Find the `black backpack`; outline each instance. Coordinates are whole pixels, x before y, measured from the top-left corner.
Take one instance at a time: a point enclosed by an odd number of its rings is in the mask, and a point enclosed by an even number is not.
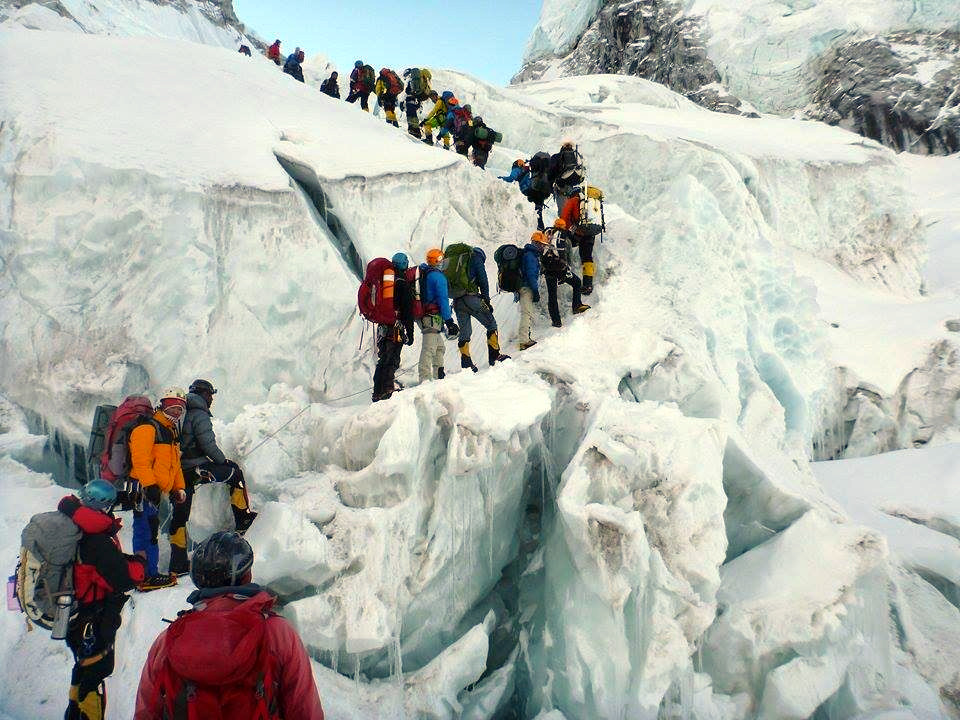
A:
[[[529,161],[531,181],[530,191],[535,193],[545,198],[550,195],[552,187],[549,177],[549,173],[550,155],[545,152],[537,152]]]
[[[522,257],[520,248],[514,244],[504,244],[497,249],[494,255],[494,259],[498,269],[498,289],[507,292],[518,292],[522,284]]]
[[[583,183],[585,176],[585,171],[583,157],[576,148],[566,148],[561,148],[559,155],[558,172],[556,183],[558,186],[567,187],[571,187],[579,185]]]

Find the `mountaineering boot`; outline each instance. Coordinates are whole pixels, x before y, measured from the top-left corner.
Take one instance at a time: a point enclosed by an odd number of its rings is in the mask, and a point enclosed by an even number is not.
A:
[[[501,354],[499,344],[498,333],[496,330],[492,330],[487,334],[488,354],[488,362],[491,367],[497,362],[509,359],[511,358],[509,356]]]
[[[246,509],[241,510],[233,506],[232,510],[233,510],[236,532],[242,536],[249,528],[259,513]]]
[[[375,394],[371,397],[373,402],[378,402],[378,401],[390,399],[392,395],[392,391],[379,394]]]
[[[171,587],[177,584],[177,576],[169,574],[158,574],[145,579],[137,588],[141,592],[148,592],[164,588]]]
[[[442,366],[438,368],[437,373],[437,379],[444,379],[445,377],[445,373],[444,366],[443,368]]]
[[[434,145],[434,141],[431,133],[428,133],[422,138],[422,142],[431,146],[433,146]]]
[[[96,689],[88,692],[81,698],[79,685],[71,685],[69,693],[69,703],[65,716],[66,720],[105,720],[106,697],[105,686],[102,682]]]
[[[582,304],[572,309],[573,314],[580,314],[591,308],[591,306],[584,304]]]
[[[524,342],[519,344],[519,349],[522,351],[528,349],[533,346],[538,342],[530,340],[531,341]]]
[[[595,270],[595,263],[587,261],[582,263],[583,274],[581,292],[584,295],[591,295],[593,288],[593,278]]]
[[[185,546],[184,548],[171,542],[170,549],[169,574],[175,576],[190,574],[190,565]]]
[[[470,353],[469,341],[458,346],[460,354],[461,368],[466,369],[471,369],[474,373],[478,372],[478,369],[473,362]]]
[[[552,324],[553,327],[558,328],[562,327],[562,322],[558,320],[559,321],[553,321]]]

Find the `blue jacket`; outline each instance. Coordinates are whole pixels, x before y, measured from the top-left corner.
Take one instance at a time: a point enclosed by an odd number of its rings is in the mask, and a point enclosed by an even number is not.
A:
[[[529,189],[532,183],[531,176],[528,168],[519,166],[514,166],[508,176],[499,176],[499,178],[508,182],[518,182],[520,191],[525,194]]]
[[[424,262],[420,267],[421,275],[425,277],[422,302],[435,304],[439,306],[441,318],[445,322],[452,319],[450,305],[448,283],[444,273],[438,269],[432,268]]]
[[[488,278],[485,267],[486,256],[482,249],[476,247],[471,255],[470,263],[468,267],[468,278],[477,284],[481,297],[490,298]]]
[[[289,55],[283,67],[283,72],[292,76],[301,82],[304,82],[304,79],[301,65],[297,57],[297,53],[296,52]]]
[[[540,269],[539,251],[535,244],[531,242],[526,245],[523,250],[521,267],[524,285],[534,291],[535,294],[538,293]]]

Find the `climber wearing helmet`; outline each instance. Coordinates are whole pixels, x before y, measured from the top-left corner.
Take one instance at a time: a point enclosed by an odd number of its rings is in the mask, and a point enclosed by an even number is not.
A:
[[[420,383],[433,379],[441,379],[445,377],[444,361],[445,350],[441,331],[445,326],[449,337],[455,337],[459,332],[459,328],[452,320],[450,305],[448,282],[442,270],[444,255],[442,250],[435,248],[428,251],[426,255],[426,262],[420,265],[419,272],[422,282],[423,294],[421,299],[425,314],[419,320],[422,336],[422,345],[418,369]]]
[[[362,110],[369,112],[369,106],[368,101],[370,93],[374,90],[375,78],[373,67],[364,64],[363,60],[357,60],[351,73],[350,78],[349,93],[345,100],[349,103],[355,103],[359,98]]]

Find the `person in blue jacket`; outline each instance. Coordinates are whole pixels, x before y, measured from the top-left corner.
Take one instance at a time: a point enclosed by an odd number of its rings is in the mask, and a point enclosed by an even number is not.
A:
[[[489,288],[489,283],[485,267],[486,255],[480,247],[474,247],[471,255],[467,271],[469,280],[477,286],[479,292],[468,292],[456,298],[453,302],[453,307],[460,329],[458,343],[461,359],[461,367],[479,371],[472,360],[470,352],[470,342],[472,334],[472,318],[476,318],[487,331],[488,363],[492,367],[496,362],[511,359],[501,353],[498,335],[498,327],[492,309]]]
[[[539,258],[543,246],[549,244],[549,240],[542,231],[538,230],[532,233],[530,242],[523,249],[521,261],[521,273],[523,283],[515,299],[520,302],[520,319],[518,335],[519,349],[524,350],[536,344],[531,334],[535,310],[534,304],[540,301],[539,288],[540,264]]]
[[[421,301],[424,311],[423,317],[419,321],[423,339],[418,369],[421,383],[431,379],[441,379],[445,377],[444,364],[444,346],[441,334],[442,328],[446,327],[449,338],[455,337],[461,330],[452,320],[447,279],[440,268],[443,258],[442,250],[435,248],[427,252],[425,263],[421,264],[419,270],[422,281],[422,292]]]
[[[295,51],[288,56],[283,67],[283,72],[290,75],[302,83],[304,83],[304,78],[301,64],[305,58],[304,51],[298,47]]]
[[[543,231],[545,228],[543,220],[543,199],[531,196],[530,192],[532,185],[532,178],[529,166],[523,159],[517,159],[513,165],[510,174],[506,176],[499,176],[499,179],[503,180],[509,183],[514,182],[518,183],[520,191],[530,202],[534,203],[537,213],[538,222],[537,229]]]

